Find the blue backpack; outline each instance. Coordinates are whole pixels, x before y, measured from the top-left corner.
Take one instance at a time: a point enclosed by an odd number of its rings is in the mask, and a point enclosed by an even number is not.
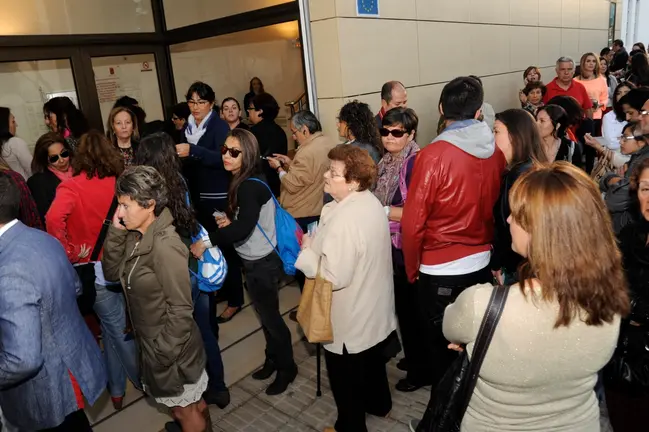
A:
[[[295,275],[296,271],[295,266],[296,261],[301,249],[300,245],[303,235],[303,231],[296,221],[286,210],[282,208],[269,187],[265,182],[256,178],[249,178],[249,180],[255,181],[261,183],[268,189],[275,204],[275,227],[276,231],[277,247],[273,246],[271,241],[258,222],[257,226],[260,230],[266,239],[276,251],[283,263],[284,272],[288,275]]]

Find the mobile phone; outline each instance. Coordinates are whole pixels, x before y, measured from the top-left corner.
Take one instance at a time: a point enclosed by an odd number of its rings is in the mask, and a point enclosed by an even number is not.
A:
[[[318,227],[318,222],[316,221],[307,225],[307,231],[309,236],[313,236],[316,232]]]
[[[218,218],[226,217],[227,216],[226,213],[218,210],[215,210],[214,214],[213,212],[213,217]]]

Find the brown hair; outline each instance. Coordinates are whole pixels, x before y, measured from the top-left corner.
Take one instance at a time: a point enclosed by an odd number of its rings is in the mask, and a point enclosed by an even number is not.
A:
[[[557,162],[550,165],[538,165],[521,176],[510,192],[511,217],[530,235],[528,256],[519,268],[521,290],[525,293],[525,286],[532,287],[532,279],[538,279],[541,283],[543,300],[560,304],[555,328],[568,325],[576,318],[582,318],[587,325],[599,325],[612,322],[616,315],[625,315],[629,312],[630,304],[620,253],[612,229],[611,219],[595,183],[583,171],[566,162]]]
[[[531,159],[540,162],[548,162],[547,157],[543,149],[543,144],[534,117],[528,112],[522,109],[510,109],[497,114],[494,119],[504,124],[507,129],[512,146],[513,152],[512,160],[509,166],[514,166],[521,163],[526,163]]]
[[[583,54],[580,60],[580,78],[583,78],[584,65],[588,57],[592,57],[591,56],[595,58],[595,62],[596,64],[593,73],[594,77],[597,78],[600,76],[600,69],[599,56],[592,52],[588,52],[588,53]]]
[[[261,160],[258,140],[253,133],[243,129],[235,128],[229,132],[226,139],[231,138],[236,139],[239,143],[241,151],[241,167],[238,173],[233,176],[230,182],[228,194],[228,202],[229,204],[227,212],[230,217],[233,217],[237,210],[238,206],[238,190],[241,184],[250,178],[260,177],[261,171]],[[224,142],[223,146],[227,145]]]
[[[536,71],[539,77],[539,82],[541,79],[541,73],[539,68],[535,66],[530,66],[524,71],[523,76],[524,81],[526,79],[528,74],[533,71]]]
[[[73,175],[78,175],[82,172],[86,174],[89,179],[96,176],[102,179],[106,177],[118,177],[124,170],[123,159],[117,149],[110,143],[106,137],[96,130],[92,130],[82,136],[76,150],[75,156],[72,161]]]
[[[37,141],[34,148],[34,156],[31,165],[31,170],[33,174],[38,173],[45,172],[45,171],[49,165],[48,156],[48,150],[51,145],[59,143],[63,145],[63,147],[71,153],[72,152],[71,148],[64,138],[57,133],[53,132],[48,132],[40,137]]]
[[[359,182],[359,191],[363,191],[371,188],[375,183],[377,176],[377,167],[367,151],[353,145],[339,145],[333,148],[328,154],[328,158],[332,161],[339,161],[344,163],[345,167],[345,171],[344,176],[347,183],[354,181]]]
[[[133,126],[133,133],[131,139],[134,141],[139,141],[140,137],[137,118],[133,111],[126,107],[116,107],[112,109],[109,115],[106,128],[107,137],[108,137],[113,145],[117,146],[117,138],[114,131],[113,126],[115,117],[120,113],[125,112],[130,116]]]
[[[642,175],[645,170],[649,169],[649,158],[645,158],[645,159],[641,161],[634,166],[630,176],[630,189],[635,192],[639,189],[639,179]]]

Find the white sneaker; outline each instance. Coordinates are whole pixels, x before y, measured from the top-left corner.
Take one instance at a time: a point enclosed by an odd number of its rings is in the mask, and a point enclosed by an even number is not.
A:
[[[420,421],[418,420],[414,420],[414,419],[409,422],[409,428],[410,432],[416,432],[416,430],[418,426]]]

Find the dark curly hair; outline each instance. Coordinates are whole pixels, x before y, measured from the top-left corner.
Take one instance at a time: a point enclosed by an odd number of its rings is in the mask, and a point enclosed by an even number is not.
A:
[[[89,130],[88,123],[84,115],[74,104],[68,97],[61,96],[52,98],[43,105],[43,111],[44,115],[55,114],[57,121],[57,132],[64,136],[66,128],[69,130],[73,137],[78,138]]]
[[[632,172],[630,176],[630,189],[635,192],[639,189],[639,179],[645,170],[649,169],[649,158],[646,158],[634,166]]]
[[[384,151],[374,116],[368,104],[355,100],[344,105],[341,109],[338,118],[338,120],[346,124],[348,130],[356,141],[369,144],[378,149],[380,155],[383,155]]]
[[[139,145],[136,156],[136,164],[150,166],[156,169],[166,182],[168,193],[168,201],[167,205],[174,219],[174,224],[177,228],[181,228],[194,236],[197,232],[197,225],[195,216],[188,202],[188,189],[186,181],[181,175],[182,165],[176,151],[174,140],[166,132],[157,132],[143,138]]]
[[[60,142],[68,152],[72,153],[72,149],[62,136],[54,132],[48,132],[40,137],[37,141],[34,148],[34,154],[31,165],[32,174],[44,172],[48,169],[49,163],[48,159],[49,157],[48,151],[49,147]]]
[[[345,167],[344,177],[347,183],[354,181],[359,182],[359,187],[358,191],[362,191],[370,189],[375,183],[377,176],[377,167],[367,151],[352,145],[338,145],[328,152],[328,158],[332,161],[339,161],[344,163]]]
[[[89,179],[96,176],[102,179],[108,177],[118,177],[124,170],[123,159],[119,152],[111,143],[106,136],[95,130],[92,130],[82,136],[76,150],[75,156],[72,161],[73,175],[78,175],[84,172]]]
[[[540,89],[542,93],[542,96],[546,96],[545,95],[547,91],[547,87],[540,81],[534,81],[536,82],[531,82],[527,84],[523,90],[523,92],[527,97],[531,91],[535,89]]]

